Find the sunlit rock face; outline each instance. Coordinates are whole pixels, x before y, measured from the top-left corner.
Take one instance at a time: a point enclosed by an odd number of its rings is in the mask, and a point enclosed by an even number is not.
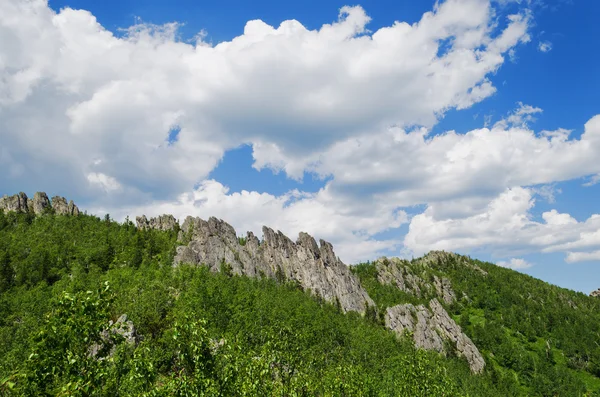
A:
[[[70,215],[75,216],[79,215],[79,210],[72,200],[68,202],[64,197],[58,196],[53,197],[51,201],[48,198],[47,194],[43,192],[35,192],[33,199],[29,199],[25,193],[21,192],[11,196],[5,196],[0,199],[0,210],[3,210],[7,212],[11,211],[25,213],[30,212],[36,215],[41,215],[48,209],[52,209],[57,215]]]
[[[286,236],[267,227],[263,227],[263,238],[262,242],[249,231],[244,239],[238,239],[235,229],[224,221],[212,217],[207,221],[197,218],[187,217],[182,226],[179,237],[181,241],[189,242],[185,245],[178,247],[174,265],[181,263],[204,264],[214,271],[220,271],[223,265],[229,267],[233,274],[244,275],[252,277],[267,277],[296,282],[305,290],[309,290],[314,294],[341,307],[344,312],[353,311],[364,313],[367,307],[376,305],[350,270],[335,254],[331,244],[321,239],[318,245],[314,238],[305,233],[300,233],[296,243]]]

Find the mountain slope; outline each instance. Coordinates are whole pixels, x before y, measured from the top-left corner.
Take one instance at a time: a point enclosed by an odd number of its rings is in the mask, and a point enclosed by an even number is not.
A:
[[[228,229],[222,221],[214,220],[181,229],[171,217],[142,221],[138,226],[81,214],[57,215],[50,203],[36,213],[32,210],[0,211],[0,392],[18,395],[55,395],[64,389],[80,395],[180,395],[184,393],[214,395],[308,395],[555,396],[600,395],[599,350],[600,299],[562,289],[511,270],[450,253],[435,252],[411,261],[385,258],[351,267],[347,276],[327,242],[321,242],[322,252],[306,235],[296,243],[268,229],[264,241],[258,241],[254,251],[243,251],[249,242],[228,231],[226,240],[216,227]],[[343,306],[337,297],[346,290],[364,297],[365,307]],[[193,247],[192,260],[181,260],[181,252]],[[350,282],[332,287],[340,274]],[[321,278],[331,267],[341,269]]]

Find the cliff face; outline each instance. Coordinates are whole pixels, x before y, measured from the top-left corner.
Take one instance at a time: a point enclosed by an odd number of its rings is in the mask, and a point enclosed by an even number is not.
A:
[[[246,239],[238,239],[234,228],[225,222],[212,217],[207,221],[197,218],[187,217],[180,231],[180,241],[190,240],[187,245],[178,247],[174,265],[181,263],[204,264],[214,271],[219,271],[222,264],[228,264],[234,274],[256,277],[268,277],[296,281],[303,289],[308,290],[329,302],[340,305],[344,312],[353,311],[364,313],[368,305],[374,307],[374,303],[347,266],[337,258],[330,243],[322,240],[317,244],[313,237],[302,232],[295,243],[286,236],[267,227],[263,227],[264,242],[260,242],[253,233],[248,232]]]
[[[453,261],[459,261],[460,257],[454,254],[442,252],[432,252],[412,264],[408,261],[395,258],[382,258],[376,261],[377,278],[380,283],[386,285],[393,285],[405,292],[420,298],[434,297],[429,302],[429,306],[422,305],[402,304],[387,308],[385,315],[385,322],[386,326],[400,336],[407,332],[412,335],[415,345],[421,348],[445,353],[445,340],[453,345],[457,353],[465,358],[469,364],[472,372],[479,373],[484,369],[485,362],[477,347],[448,314],[441,304],[440,300],[447,304],[451,304],[456,301],[456,296],[449,279],[432,274],[429,276],[421,270],[441,266],[445,266]],[[474,271],[485,273],[482,269],[478,268]]]
[[[385,316],[385,322],[387,327],[402,336],[407,332],[412,335],[416,346],[428,350],[434,350],[445,354],[444,341],[450,342],[455,348],[457,353],[466,359],[473,373],[479,373],[485,368],[485,362],[480,352],[468,336],[463,333],[460,327],[447,313],[437,299],[432,299],[429,303],[429,307],[422,305],[415,306],[411,304],[396,305],[387,309]]]
[[[22,192],[12,196],[5,196],[0,199],[0,210],[19,212],[30,212],[40,216],[48,207],[54,210],[56,214],[63,215],[71,215],[75,216],[79,215],[79,210],[72,200],[68,202],[64,197],[58,196],[54,196],[50,201],[45,192],[35,192],[33,199],[29,199],[25,193]]]

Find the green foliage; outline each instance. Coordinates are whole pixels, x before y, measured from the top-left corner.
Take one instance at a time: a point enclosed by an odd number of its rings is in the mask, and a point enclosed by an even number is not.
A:
[[[407,338],[398,338],[382,326],[382,312],[387,307],[401,302],[423,303],[427,297],[419,299],[390,286],[379,285],[372,264],[363,264],[354,269],[378,306],[368,308],[364,317],[354,313],[345,313],[286,280],[280,268],[276,280],[233,276],[230,266],[223,262],[221,272],[213,273],[207,267],[171,266],[177,237],[176,232],[139,231],[130,222],[120,223],[91,216],[65,217],[49,213],[39,217],[0,212],[0,395],[141,396],[508,396],[583,396],[599,390],[600,353],[598,349],[598,301],[492,265],[471,261],[488,272],[488,277],[457,263],[440,263],[426,269],[414,263],[415,272],[448,276],[458,296],[468,296],[447,309],[484,353],[487,365],[484,374],[473,377],[463,359],[415,349]],[[135,326],[140,339],[133,345],[112,330],[114,320],[125,313]]]
[[[454,319],[482,352],[487,364],[486,373],[498,387],[505,389],[508,395],[575,396],[593,392],[600,392],[600,382],[597,365],[600,354],[600,300],[578,293],[556,287],[515,271],[463,257],[451,258],[425,267],[416,260],[407,264],[414,274],[418,274],[426,280],[432,280],[435,275],[449,278],[459,300],[447,308]],[[385,308],[401,303],[427,303],[430,297],[419,298],[406,294],[393,286],[380,284],[377,280],[377,272],[373,263],[363,263],[352,268],[382,312]],[[474,265],[484,270],[487,274],[474,270]]]

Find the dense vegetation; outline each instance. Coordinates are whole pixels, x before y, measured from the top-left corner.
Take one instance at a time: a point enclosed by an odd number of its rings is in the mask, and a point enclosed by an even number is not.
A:
[[[598,390],[598,304],[591,299],[491,265],[479,264],[490,276],[482,279],[470,269],[453,264],[431,270],[450,276],[457,291],[467,293],[470,301],[460,300],[450,311],[486,355],[487,368],[483,375],[472,376],[465,361],[415,349],[410,341],[400,340],[383,328],[377,315],[346,314],[300,290],[295,284],[212,273],[203,267],[171,267],[178,233],[138,230],[129,222],[120,224],[109,219],[83,215],[76,217],[6,213],[0,212],[0,395],[145,396],[253,396],[257,395],[314,396],[420,396],[597,395],[587,391]],[[379,286],[370,278],[372,265],[364,264],[355,269],[380,307],[413,299],[390,291],[378,293]],[[118,333],[108,331],[122,314],[126,314],[138,331],[137,343],[131,343]]]
[[[569,396],[591,394],[598,395],[600,387],[600,299],[557,287],[523,274],[491,264],[463,257],[450,257],[446,260],[424,266],[419,259],[405,262],[405,266],[425,279],[431,279],[432,275],[449,278],[458,298],[456,302],[447,308],[450,314],[481,351],[487,364],[486,371],[491,374],[494,381],[502,384],[506,391],[518,395]],[[425,304],[432,297],[425,294],[420,299],[388,285],[381,285],[377,280],[375,265],[371,263],[364,263],[353,268],[370,295],[376,302],[381,313],[387,307],[402,303]],[[478,266],[483,272],[474,269],[473,265]],[[461,260],[467,261],[467,267]]]

